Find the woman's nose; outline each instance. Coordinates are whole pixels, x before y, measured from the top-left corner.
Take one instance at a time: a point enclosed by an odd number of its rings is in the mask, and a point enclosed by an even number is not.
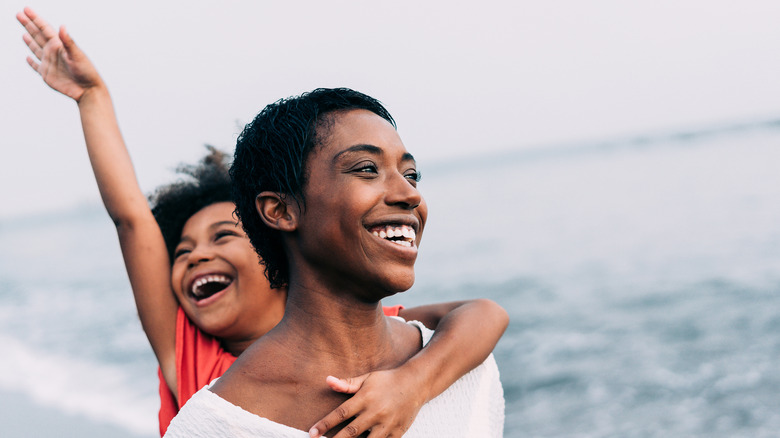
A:
[[[391,205],[400,205],[407,209],[414,209],[422,202],[422,196],[416,187],[411,184],[409,179],[403,174],[395,172],[389,179],[388,183],[389,185],[386,197],[386,202]]]

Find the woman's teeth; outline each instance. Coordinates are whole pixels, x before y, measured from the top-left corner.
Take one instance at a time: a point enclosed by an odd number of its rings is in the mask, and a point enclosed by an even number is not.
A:
[[[415,239],[416,235],[414,229],[405,225],[399,226],[394,226],[390,225],[380,229],[374,229],[373,235],[404,247],[411,247]]]

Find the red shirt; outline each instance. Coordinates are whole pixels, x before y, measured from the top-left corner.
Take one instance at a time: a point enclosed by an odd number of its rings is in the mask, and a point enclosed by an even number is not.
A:
[[[164,435],[170,422],[184,404],[199,390],[216,378],[221,376],[235,361],[237,357],[224,350],[217,339],[203,332],[192,323],[179,306],[177,314],[175,347],[176,361],[176,374],[178,394],[178,403],[163,378],[161,371],[158,368],[159,388],[161,403],[159,414],[160,435]],[[383,307],[386,316],[397,316],[404,306]]]

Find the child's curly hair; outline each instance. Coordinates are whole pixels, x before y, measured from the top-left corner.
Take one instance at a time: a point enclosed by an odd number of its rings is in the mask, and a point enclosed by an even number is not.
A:
[[[220,202],[232,202],[228,155],[210,145],[205,146],[210,152],[195,165],[180,164],[175,171],[187,177],[171,184],[159,187],[148,197],[152,207],[152,212],[162,232],[171,262],[172,264],[174,251],[180,240],[183,227],[187,220],[193,215],[205,207]]]

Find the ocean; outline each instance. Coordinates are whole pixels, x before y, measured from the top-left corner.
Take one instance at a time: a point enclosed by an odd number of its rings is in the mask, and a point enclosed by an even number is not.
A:
[[[780,122],[755,120],[734,124],[555,145],[420,164],[423,176],[420,186],[430,208],[413,289],[388,299],[386,304],[418,304],[482,297],[494,299],[510,313],[511,324],[494,351],[506,394],[506,437],[771,437],[780,429],[780,238]],[[0,220],[0,340],[5,358],[0,362],[0,403],[4,424],[32,409],[46,410],[108,427],[114,436],[153,437],[156,433],[156,364],[137,318],[112,223],[98,203],[55,212]],[[30,436],[28,428],[6,428],[2,436]]]

